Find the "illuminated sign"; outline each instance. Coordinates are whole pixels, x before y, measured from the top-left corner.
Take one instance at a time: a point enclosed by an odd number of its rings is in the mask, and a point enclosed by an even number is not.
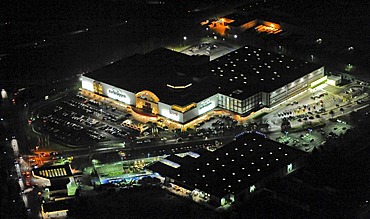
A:
[[[216,102],[213,100],[209,98],[210,99],[207,99],[199,103],[199,115],[200,115],[210,110],[211,110],[216,107]]]
[[[113,89],[109,89],[108,92],[107,96],[113,99],[116,99],[123,102],[128,103],[130,102],[130,100],[126,94],[124,94],[118,90]]]
[[[124,94],[122,94],[118,91],[111,89],[109,89],[108,92],[109,93],[118,97],[122,98],[126,98],[126,95]]]
[[[170,109],[167,109],[165,108],[160,111],[162,111],[161,114],[162,115],[167,118],[175,121],[180,121],[180,114],[177,112]]]
[[[212,104],[212,101],[211,103],[210,99],[208,99],[204,101],[199,104],[200,105],[199,110],[200,110]]]

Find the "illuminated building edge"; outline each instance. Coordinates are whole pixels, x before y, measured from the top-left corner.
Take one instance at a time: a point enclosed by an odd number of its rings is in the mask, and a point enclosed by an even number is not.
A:
[[[101,93],[96,93],[99,95],[103,95],[128,105],[135,106],[141,109],[144,103],[140,103],[138,106],[138,100],[146,102],[152,106],[154,114],[158,114],[164,117],[177,122],[184,123],[188,122],[199,116],[211,111],[216,108],[221,108],[240,115],[244,115],[257,110],[267,107],[272,107],[310,88],[317,86],[327,80],[326,76],[324,76],[324,67],[320,67],[312,72],[305,75],[269,93],[261,91],[243,100],[237,99],[227,94],[217,93],[197,103],[190,103],[186,106],[180,106],[173,104],[159,102],[159,98],[155,96],[155,94],[149,91],[144,91],[147,92],[154,97],[154,101],[140,99],[137,94],[142,92],[134,93],[102,82],[98,82],[101,87]],[[94,93],[94,83],[97,82],[93,79],[82,75],[81,80],[82,83],[81,88]]]

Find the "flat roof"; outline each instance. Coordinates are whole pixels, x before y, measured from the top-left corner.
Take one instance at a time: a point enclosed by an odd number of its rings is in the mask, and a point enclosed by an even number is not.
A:
[[[51,186],[49,188],[50,191],[61,190],[67,189],[67,184],[71,182],[70,181],[69,177],[64,177],[62,178],[58,178],[52,179],[50,180]]]
[[[59,201],[54,201],[46,202],[42,204],[45,213],[46,212],[52,212],[59,211],[68,210],[68,200],[63,200]]]
[[[153,171],[176,180],[179,184],[189,188],[198,189],[208,193],[222,197],[228,194],[237,194],[282,168],[300,158],[307,156],[307,153],[265,138],[264,136],[253,133],[247,133],[238,137],[232,142],[213,152],[207,151],[203,148],[195,152],[201,156],[196,158],[191,156],[182,157],[175,155],[165,158],[181,166],[175,168],[161,162],[155,163],[147,168]]]
[[[132,56],[87,74],[84,76],[136,93],[147,89],[157,95],[161,102],[169,104],[176,104],[182,106],[188,105],[193,102],[198,102],[217,93],[219,93],[239,99],[243,100],[261,91],[267,92],[271,92],[319,68],[319,65],[262,49],[250,46],[245,46],[209,62],[209,57],[199,56],[189,56],[185,54],[162,48],[154,50],[146,54],[140,54]],[[183,89],[173,89],[167,85],[176,86],[188,86]]]
[[[239,99],[244,99],[253,95],[261,91],[267,92],[271,92],[317,69],[322,66],[316,64],[269,51],[251,46],[245,46],[226,55],[212,61],[211,64],[211,71],[215,77],[219,85],[218,88],[220,93]]]
[[[134,55],[92,72],[85,75],[96,80],[136,93],[146,89],[157,95],[161,102],[183,106],[187,105],[193,102],[198,102],[211,95],[214,87],[213,83],[205,82],[206,78],[210,76],[207,69],[208,68],[209,56],[191,56],[178,52],[163,48],[159,48],[148,53]],[[174,89],[168,86],[186,86],[192,84],[184,89]]]
[[[63,165],[47,166],[43,166],[39,168],[36,168],[32,170],[34,174],[34,175],[45,178],[50,179],[61,178],[71,176],[73,175],[71,169],[70,165],[71,164],[67,163]]]

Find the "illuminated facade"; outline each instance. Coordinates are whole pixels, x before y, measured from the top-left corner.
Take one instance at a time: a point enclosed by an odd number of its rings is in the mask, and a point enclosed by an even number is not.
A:
[[[81,76],[82,89],[116,100],[152,115],[158,115],[183,124],[217,108],[224,109],[243,116],[266,107],[274,106],[295,95],[319,84],[324,80],[324,67],[260,49],[246,46],[210,62],[203,63],[193,66],[199,60],[187,55],[164,49],[155,50],[146,54],[124,60],[116,66],[112,65],[102,70]],[[162,56],[174,56],[171,66],[171,60],[158,60]],[[126,67],[131,72],[121,76]],[[179,67],[179,62],[188,63]],[[113,78],[108,78],[112,72]],[[198,70],[192,72],[193,68]]]

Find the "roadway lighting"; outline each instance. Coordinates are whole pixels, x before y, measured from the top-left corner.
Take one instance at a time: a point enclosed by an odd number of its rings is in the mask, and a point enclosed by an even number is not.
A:
[[[187,40],[187,37],[185,36],[184,35],[183,40]]]
[[[234,35],[234,37],[236,40],[238,36],[236,35]]]
[[[348,51],[350,51],[354,49],[352,46],[350,47],[348,47]]]

